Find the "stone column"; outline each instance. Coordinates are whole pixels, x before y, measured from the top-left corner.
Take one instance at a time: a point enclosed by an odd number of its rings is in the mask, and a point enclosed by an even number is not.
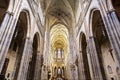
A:
[[[29,63],[32,57],[33,50],[32,52],[33,48],[32,50],[32,41],[31,43],[30,38],[26,38],[28,39],[25,53],[23,66],[22,71],[23,72],[21,76],[22,78],[22,80],[25,80],[27,78],[28,72]]]
[[[0,34],[1,32],[0,39],[0,72],[1,72],[5,59],[5,57],[9,48],[13,34],[14,34],[14,32],[17,22],[20,8],[20,4],[22,3],[19,3],[23,0],[20,0],[18,5],[16,9],[15,8],[15,12],[13,15],[13,12],[9,12],[8,10],[3,21],[0,28]]]
[[[108,37],[110,41],[112,47],[115,53],[117,61],[117,64],[120,70],[120,22],[117,17],[115,11],[115,10],[112,6],[111,4],[111,7],[107,7],[106,5],[106,11],[104,8],[105,5],[102,5],[105,3],[101,0],[100,1],[102,2],[99,2],[101,11],[103,15],[102,16],[106,31],[107,31]]]
[[[91,36],[90,36],[88,41],[87,39],[88,48],[89,46],[89,51],[88,51],[90,55],[91,64],[92,68],[93,76],[92,75],[93,79],[94,80],[104,80],[102,76],[102,75],[101,71],[98,57],[98,53],[97,53],[95,44],[94,39],[94,38],[95,37]]]
[[[17,23],[17,20],[15,19],[13,19],[12,15],[7,25],[3,27],[7,27],[6,28],[3,35],[0,36],[2,36],[0,40],[1,41],[0,44],[0,72],[2,69],[2,67],[4,63],[5,57],[9,48],[12,38],[12,37],[14,33],[15,27]]]
[[[117,17],[115,12],[113,11],[115,10],[108,12],[108,15],[107,13],[109,20],[109,21],[111,24],[111,26],[107,25],[110,27],[106,27],[109,29],[109,34],[112,36],[107,36],[110,38],[111,44],[116,54],[115,53],[117,61],[116,61],[118,64],[120,70],[120,21],[118,19],[118,17]],[[111,29],[111,30],[110,31],[110,29]]]
[[[69,32],[69,48],[70,52],[68,52],[69,56],[69,62],[70,66],[69,64],[70,68],[70,74],[68,73],[70,75],[70,79],[73,80],[75,80],[75,78],[73,66],[75,62],[75,54],[76,56],[75,49],[76,49],[75,46],[75,42],[74,33],[72,29],[72,27]]]
[[[79,74],[81,75],[78,75],[80,80],[85,80],[85,78],[84,67],[83,60],[82,51],[80,49],[79,53],[78,60]]]
[[[1,72],[5,59],[5,57],[9,48],[13,34],[17,23],[19,12],[20,8],[19,10],[20,6],[22,0],[20,0],[18,5],[16,9],[15,8],[15,12],[13,15],[13,12],[6,11],[8,12],[5,14],[5,17],[1,25],[0,30],[0,34],[1,32],[0,37],[0,72]]]
[[[40,78],[41,74],[40,76],[41,72],[40,73],[41,69],[40,71],[41,67],[40,65],[41,63],[40,57],[41,59],[40,51],[38,51],[37,54],[37,56],[35,68],[34,80],[40,80]]]
[[[32,50],[31,52],[32,48],[31,48],[32,44],[30,40],[29,42],[29,38],[26,38],[25,45],[23,46],[24,48],[22,56],[19,70],[17,78],[17,80],[25,80],[27,76],[27,72],[29,64],[29,63],[31,56],[30,55],[32,54]]]
[[[50,48],[49,50],[50,45],[49,47],[50,41],[50,32],[48,28],[46,28],[45,36],[44,43],[45,41],[44,48],[44,53],[43,51],[44,55],[43,53],[44,60],[42,70],[41,79],[43,80],[47,80],[48,76],[48,69],[47,68],[49,64],[49,60],[50,54],[49,52]]]
[[[12,16],[13,16],[13,13],[8,11],[9,12],[6,12],[5,16],[1,24],[0,29],[0,34],[1,32],[0,37],[0,41],[3,37],[4,34],[5,36],[5,32],[7,29],[7,27],[4,27],[8,25],[9,21],[10,21]],[[1,40],[0,42],[1,44]]]
[[[13,17],[13,15],[9,12],[7,12],[2,23],[0,27],[0,72],[1,72],[3,64],[4,64],[5,56],[6,55],[9,48],[10,42],[12,41],[10,41],[12,37],[9,37],[7,40],[6,38],[8,34],[9,36],[10,34],[8,25],[11,25],[8,23],[10,23]],[[7,42],[7,44],[4,43]],[[7,34],[7,35],[6,35],[6,34]]]
[[[88,61],[89,66],[90,74],[91,79],[94,80],[93,70],[92,65],[92,63],[91,58],[92,60],[90,52],[89,46],[88,44],[86,49]],[[88,40],[87,44],[89,42]]]

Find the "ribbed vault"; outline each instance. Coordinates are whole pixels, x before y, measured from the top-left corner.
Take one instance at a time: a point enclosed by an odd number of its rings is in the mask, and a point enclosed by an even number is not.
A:
[[[73,24],[71,23],[75,22],[75,17],[77,9],[79,4],[79,0],[40,0],[42,9],[45,15],[46,25],[46,26],[50,28],[50,27],[54,27],[51,25],[55,24],[59,23],[59,22],[68,26],[71,26],[71,28]]]
[[[65,65],[66,59],[67,61],[68,50],[69,42],[68,44],[69,40],[68,42],[69,35],[68,34],[68,30],[65,26],[61,24],[56,24],[58,25],[53,26],[50,32],[50,41],[51,49],[50,53],[51,57],[51,62],[52,68],[56,66],[57,67],[64,67]],[[56,62],[55,59],[56,61],[55,56],[55,51],[56,49],[60,49],[64,51],[64,53],[65,54],[61,55],[65,57],[61,59],[58,58],[58,60],[64,60],[62,62],[60,61]]]
[[[50,35],[51,36],[50,40],[52,49],[58,48],[62,48],[66,49],[68,45],[68,39],[69,35],[68,37],[68,31],[66,27],[64,25],[58,24],[59,25],[55,25],[51,30]]]

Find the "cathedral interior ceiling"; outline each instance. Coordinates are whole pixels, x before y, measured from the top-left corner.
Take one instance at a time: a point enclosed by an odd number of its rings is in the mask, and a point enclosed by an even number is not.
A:
[[[79,0],[41,0],[42,11],[43,9],[44,12],[46,17],[46,21],[47,25],[48,23],[50,24],[46,26],[51,27],[51,25],[55,24],[53,23],[62,22],[64,24],[66,24],[68,26],[72,25],[72,22],[74,22],[77,8],[78,8],[79,2]]]
[[[73,23],[75,20],[76,16],[75,16],[77,11],[76,11],[78,7],[79,3],[79,0],[41,0],[41,3],[42,9],[45,15],[46,19],[45,18],[47,28],[50,29],[50,39],[51,53],[54,53],[54,51],[56,48],[60,48],[64,50],[65,56],[64,54],[65,58],[66,58],[68,51],[67,53],[69,44],[68,41],[69,43],[68,39],[69,37],[68,33],[71,26],[72,28]],[[51,62],[53,61],[54,63],[53,57],[54,59],[54,54],[51,54]]]
[[[67,49],[69,44],[68,44],[68,38],[69,38],[68,31],[67,28],[64,25],[58,24],[57,25],[53,26],[50,32],[50,45],[51,45],[51,52],[52,54],[51,54],[51,62],[54,63],[53,57],[54,58],[54,50],[58,49],[58,48],[63,49],[65,54],[66,54],[64,55],[66,59],[66,56],[67,56]],[[54,64],[55,65],[58,63]],[[59,63],[59,62],[58,62]]]
[[[62,43],[62,47],[63,47],[67,46],[64,44],[67,44],[68,40],[69,35],[68,37],[68,32],[67,28],[63,25],[62,25],[58,24],[60,25],[55,25],[51,30],[50,34],[51,38],[50,41],[51,39],[51,43],[52,47],[58,47],[60,43],[61,45]]]
[[[120,32],[119,26],[120,18],[120,0],[108,0],[109,2],[108,4],[107,0],[100,0],[102,1],[96,0],[0,0],[0,36],[0,69],[1,73],[0,75],[0,80],[3,80],[1,77],[6,78],[5,80],[91,80],[93,79],[97,80],[99,77],[99,80],[120,80],[120,65],[119,57],[120,57],[119,51],[120,45],[120,36],[119,32]]]

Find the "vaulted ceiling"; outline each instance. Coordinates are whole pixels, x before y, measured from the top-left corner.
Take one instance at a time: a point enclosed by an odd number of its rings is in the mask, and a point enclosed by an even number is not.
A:
[[[52,52],[51,57],[51,62],[53,61],[54,57],[54,51],[56,48],[60,48],[64,50],[64,55],[66,60],[67,59],[69,44],[69,29],[70,31],[71,27],[75,27],[72,25],[74,25],[77,11],[79,3],[79,0],[40,0],[42,11],[44,13],[45,19],[46,27],[50,32],[50,38],[51,54]]]
[[[76,16],[76,15],[79,3],[80,0],[40,0],[42,11],[44,14],[45,18],[46,28],[50,30],[50,41],[51,49],[53,52],[50,53],[53,53],[55,48],[63,48],[65,52],[66,56],[67,54],[67,52],[69,44],[69,29],[72,29],[70,28],[75,26],[73,26],[76,19],[75,20]],[[51,58],[53,58],[53,55],[55,54],[53,54]]]
[[[76,11],[78,7],[79,1],[80,0],[39,0],[41,1],[42,11],[44,12],[45,16],[46,20],[45,18],[48,27],[51,27],[57,24],[63,24],[67,26],[69,26],[73,24],[71,23],[75,21],[75,19]]]

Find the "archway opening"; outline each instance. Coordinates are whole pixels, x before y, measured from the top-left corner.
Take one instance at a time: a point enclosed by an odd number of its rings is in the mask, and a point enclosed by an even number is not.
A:
[[[38,44],[38,37],[36,33],[33,40],[32,48],[33,52],[32,53],[32,58],[30,60],[28,69],[27,80],[34,80],[35,78],[35,74],[36,62],[37,58]]]
[[[112,0],[113,7],[114,7],[116,12],[120,22],[120,1],[118,0]]]
[[[55,65],[53,72],[53,75],[56,76],[57,76],[57,69]]]
[[[9,80],[13,79],[16,80],[18,75],[19,70],[22,57],[24,48],[25,40],[26,40],[27,28],[27,16],[25,12],[21,12],[16,26],[13,36],[11,42],[9,49],[7,53],[5,61],[3,67],[1,74],[7,79],[11,79]]]
[[[5,14],[8,8],[9,4],[9,1],[11,0],[0,0],[0,26],[2,22]]]
[[[93,35],[95,43],[96,49],[98,54],[99,62],[101,70],[102,75],[104,80],[108,80],[111,76],[112,75],[116,75],[117,77],[116,73],[109,73],[108,65],[110,65],[112,70],[116,70],[115,66],[116,68],[116,65],[114,59],[113,53],[114,55],[114,53],[111,47],[110,43],[106,30],[101,16],[100,11],[96,10],[98,11],[94,11],[93,16],[92,27]]]
[[[51,62],[50,62],[52,66],[51,67],[52,75],[52,79],[65,79],[65,68],[61,68],[67,66],[65,65],[67,62],[67,57],[68,53],[67,55],[68,51],[68,31],[66,27],[67,26],[65,26],[61,24],[58,24],[54,26],[51,28],[50,34],[50,38],[51,50]]]
[[[91,80],[90,72],[89,67],[88,59],[87,52],[87,46],[86,37],[84,33],[80,34],[82,35],[81,38],[81,47],[83,60],[84,71],[86,80]]]

